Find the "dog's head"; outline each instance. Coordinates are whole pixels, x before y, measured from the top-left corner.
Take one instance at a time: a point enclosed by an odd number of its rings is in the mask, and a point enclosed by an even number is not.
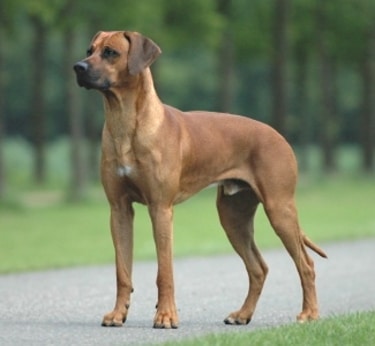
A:
[[[87,57],[74,65],[78,84],[88,89],[97,89],[102,91],[124,87],[129,83],[132,78],[151,65],[161,52],[160,48],[150,39],[136,32],[122,31],[114,32],[98,32],[94,37],[87,52]]]

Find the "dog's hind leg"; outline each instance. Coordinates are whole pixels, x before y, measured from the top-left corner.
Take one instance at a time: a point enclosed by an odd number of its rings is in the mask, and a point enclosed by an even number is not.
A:
[[[276,233],[280,238],[293,260],[295,264],[300,277],[303,293],[303,299],[302,312],[296,317],[299,322],[317,319],[319,317],[317,299],[315,284],[315,274],[313,261],[308,255],[304,245],[304,236],[300,229],[295,203],[293,197],[286,200],[272,198],[265,203],[264,208],[272,226]]]
[[[246,324],[250,322],[263,287],[268,270],[267,266],[255,244],[254,239],[254,217],[259,200],[251,188],[242,189],[238,192],[234,194],[228,194],[224,186],[218,187],[217,206],[221,223],[233,247],[242,259],[245,265],[249,279],[249,287],[248,294],[241,308],[237,311],[230,314],[224,321],[227,324]]]

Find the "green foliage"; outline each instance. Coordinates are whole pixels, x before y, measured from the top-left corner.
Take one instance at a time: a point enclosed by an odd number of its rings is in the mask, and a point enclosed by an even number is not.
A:
[[[15,24],[13,20],[23,0],[2,0],[0,3],[0,31],[3,30],[7,32],[8,34],[12,32],[14,29]],[[3,44],[3,42],[0,43]]]
[[[59,19],[64,5],[67,1],[63,0],[35,0],[31,1],[24,1],[24,4],[22,4],[28,15],[33,18],[40,18],[44,24],[48,26],[52,26]]]
[[[240,61],[250,59],[268,59],[269,56],[272,50],[271,41],[271,15],[272,7],[270,1],[258,0],[251,1],[243,0],[237,0],[232,3],[231,14],[228,20],[227,27],[234,32],[233,33],[238,55]]]
[[[187,42],[194,42],[196,47],[205,45],[214,46],[218,39],[223,25],[223,20],[217,12],[215,0],[190,0],[188,3],[183,0],[178,0],[174,1],[164,0],[163,3],[165,10],[163,16],[163,21],[165,26],[164,37],[165,42],[170,48],[180,46]],[[199,36],[199,42],[196,41]]]
[[[242,331],[236,333],[216,334],[190,340],[164,343],[164,346],[174,345],[179,346],[193,346],[197,345],[204,346],[212,345],[221,346],[231,345],[242,346],[252,345],[273,346],[278,346],[287,345],[292,346],[296,345],[315,346],[337,346],[372,345],[375,340],[375,312],[362,312],[339,316],[335,316],[314,322],[303,324],[296,324],[260,330],[246,332]]]
[[[232,111],[242,114],[255,114],[260,119],[268,119],[269,106],[272,102],[269,89],[270,57],[272,50],[272,19],[273,1],[256,0],[252,1],[238,0],[230,2],[228,13],[220,13],[218,0],[192,0],[188,2],[181,0],[109,0],[105,1],[39,0],[32,1],[18,0],[13,1],[3,0],[0,6],[1,19],[0,30],[5,30],[17,23],[11,35],[5,35],[1,43],[4,54],[3,68],[6,87],[4,93],[5,105],[4,114],[7,133],[29,137],[32,127],[29,123],[30,103],[30,72],[33,62],[31,42],[33,32],[29,21],[29,17],[35,17],[42,21],[48,33],[46,52],[47,87],[45,88],[47,121],[47,138],[54,138],[67,132],[68,124],[63,90],[65,76],[62,71],[63,35],[68,27],[77,38],[77,59],[82,56],[92,35],[98,30],[137,30],[153,38],[162,47],[163,55],[159,61],[161,68],[155,70],[156,81],[169,103],[191,109],[201,108],[214,109],[217,104],[218,77],[217,62],[219,58],[217,46],[225,31],[231,31],[236,51],[236,63],[234,67],[237,78],[234,84],[235,104]],[[335,0],[318,3],[312,0],[300,0],[291,3],[289,27],[290,65],[294,67],[294,50],[301,49],[308,53],[309,104],[304,108],[316,118],[313,107],[318,104],[316,95],[319,88],[316,77],[316,7],[324,4],[329,25],[326,35],[331,54],[340,65],[339,82],[340,121],[337,125],[344,141],[360,140],[358,122],[361,104],[361,90],[356,83],[352,83],[351,76],[357,73],[357,66],[365,54],[366,42],[374,22],[374,2],[370,0]],[[290,96],[290,122],[296,124],[296,131],[300,131],[299,115],[293,112],[295,100]],[[317,140],[317,123],[311,120],[311,140]],[[294,84],[290,72],[291,94],[296,93],[299,86]],[[352,132],[350,138],[345,137],[348,131]],[[90,114],[84,121],[91,121]],[[349,96],[351,103],[346,102]]]
[[[324,3],[325,12],[328,24],[328,28],[325,37],[330,48],[331,55],[341,62],[358,62],[359,57],[363,56],[366,43],[366,36],[373,29],[373,25],[375,18],[375,9],[374,2],[363,0],[358,1],[352,0],[346,1],[335,0]]]

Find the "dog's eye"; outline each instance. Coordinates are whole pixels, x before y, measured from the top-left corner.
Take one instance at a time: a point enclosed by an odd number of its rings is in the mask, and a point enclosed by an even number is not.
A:
[[[116,51],[110,48],[106,47],[103,52],[103,57],[108,58],[115,57],[119,54]]]
[[[92,47],[91,49],[90,47],[86,52],[86,56],[88,57],[92,55],[93,51]]]

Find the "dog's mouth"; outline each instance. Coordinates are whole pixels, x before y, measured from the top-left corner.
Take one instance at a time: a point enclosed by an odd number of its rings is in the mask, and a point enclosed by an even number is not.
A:
[[[106,79],[103,80],[100,73],[96,72],[90,68],[90,65],[84,61],[80,61],[73,66],[74,70],[76,74],[77,82],[80,87],[84,87],[87,89],[95,89],[104,91],[109,89],[111,85],[110,81]]]

